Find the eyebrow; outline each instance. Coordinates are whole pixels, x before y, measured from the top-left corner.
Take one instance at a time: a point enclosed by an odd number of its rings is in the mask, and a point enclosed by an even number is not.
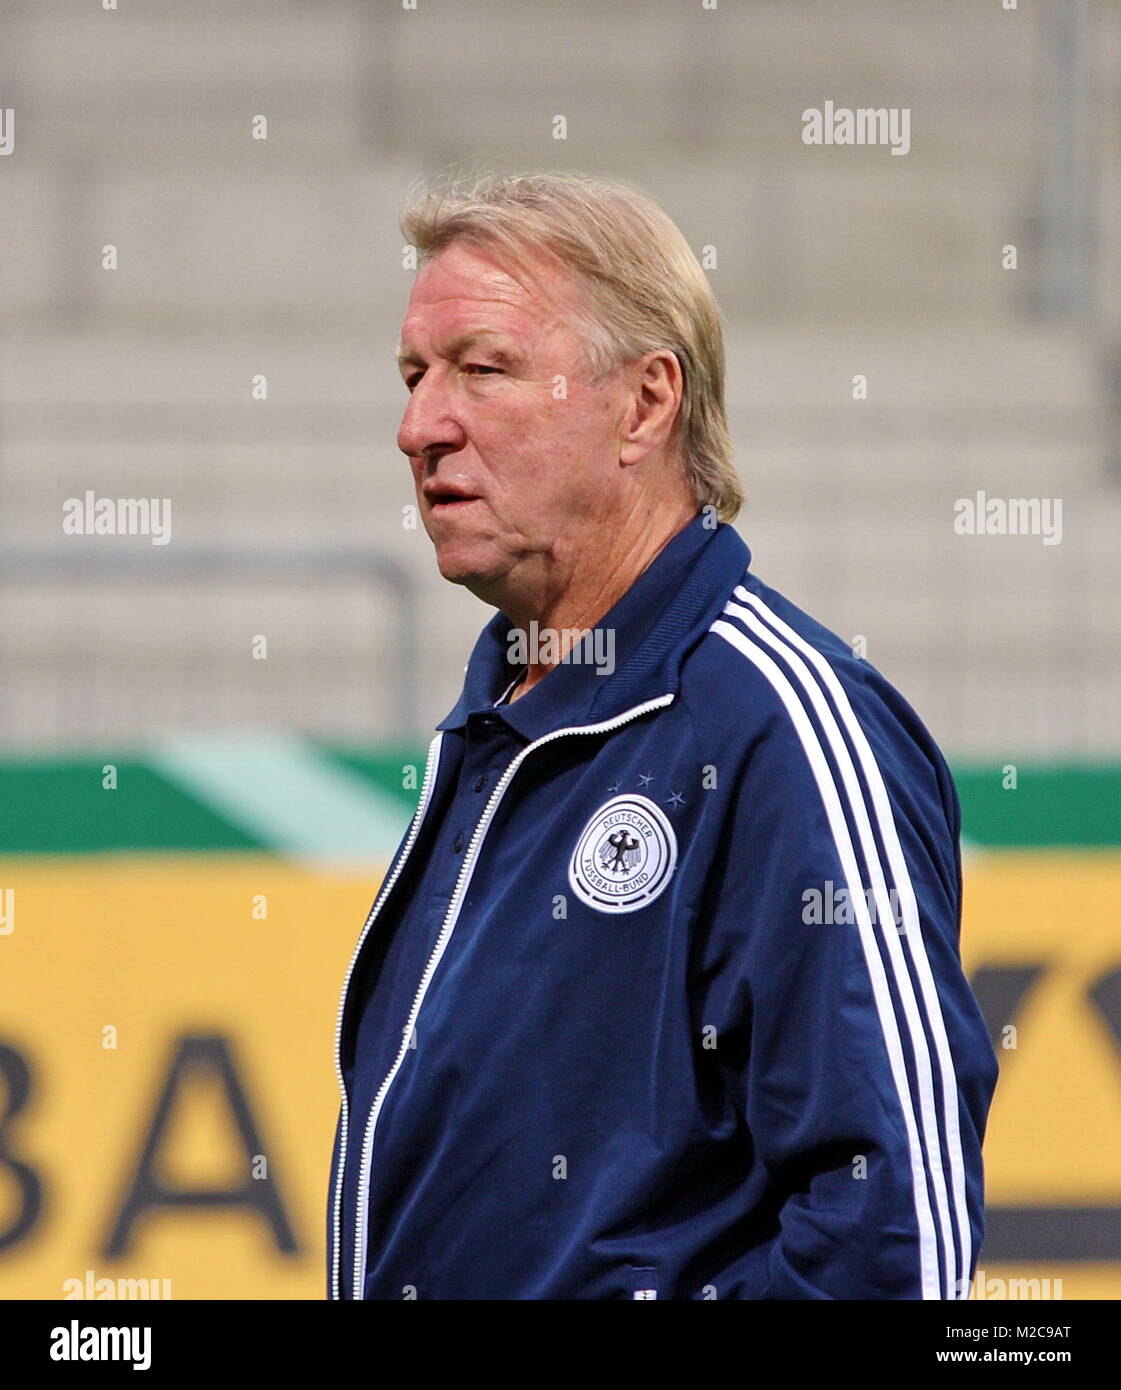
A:
[[[460,334],[447,345],[446,356],[455,357],[484,338],[504,338],[496,330],[479,329]],[[427,366],[426,360],[414,351],[406,350],[399,342],[397,350],[397,364],[400,369],[406,366]],[[506,364],[520,363],[523,359],[513,350],[496,347],[492,347],[487,350],[498,360]]]

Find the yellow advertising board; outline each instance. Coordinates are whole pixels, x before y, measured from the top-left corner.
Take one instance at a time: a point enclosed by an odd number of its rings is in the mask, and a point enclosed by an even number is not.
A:
[[[324,1298],[324,1225],[329,1161],[338,1100],[332,1048],[340,983],[376,886],[368,877],[312,871],[269,855],[0,859],[0,889],[9,908],[0,938],[0,1298],[155,1297],[241,1299]],[[1121,854],[990,852],[968,865],[965,957],[996,1036],[1002,1071],[987,1138],[987,1193],[1005,1253],[1020,1239],[1029,1260],[993,1260],[983,1251],[981,1296],[1004,1298],[1012,1280],[1050,1280],[1062,1298],[1121,1298],[1121,1265],[1111,1260],[1101,1223],[1116,1222],[1121,1204],[1121,1022],[1118,1011],[1121,953],[1116,906],[1121,890]],[[1088,1244],[1060,1259],[1080,1221],[1092,1229]]]

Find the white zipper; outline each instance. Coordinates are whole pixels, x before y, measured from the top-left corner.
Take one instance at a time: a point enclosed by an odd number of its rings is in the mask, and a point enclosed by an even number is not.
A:
[[[472,835],[441,930],[422,976],[403,1034],[403,1039],[394,1063],[378,1091],[370,1111],[364,1137],[357,1196],[353,1282],[354,1298],[364,1283],[367,1240],[367,1213],[374,1130],[387,1093],[409,1049],[408,1045],[425,995],[456,924],[483,839],[500,801],[517,770],[528,755],[544,745],[563,736],[610,731],[648,712],[671,703],[675,695],[669,693],[639,705],[608,721],[553,731],[524,748],[508,766],[493,791]]]
[[[344,981],[338,1010],[335,1051],[336,1068],[341,1096],[340,1151],[333,1206],[333,1236],[331,1298],[340,1299],[339,1275],[340,1269],[341,1205],[347,1146],[348,1120],[348,1102],[341,1060],[342,1025],[351,978],[364,943],[373,922],[401,873],[418,836],[430,802],[443,736],[442,732],[436,734],[429,747],[418,807],[393,873],[383,884],[369,913],[350,962]]]

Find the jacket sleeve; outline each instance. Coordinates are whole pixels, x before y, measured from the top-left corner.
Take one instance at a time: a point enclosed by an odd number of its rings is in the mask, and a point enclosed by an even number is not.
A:
[[[772,710],[740,769],[726,810],[708,902],[702,1024],[713,1025],[722,1073],[765,1178],[759,1209],[772,1214],[763,1297],[779,1299],[928,1299],[966,1297],[983,1231],[981,1141],[996,1074],[994,1051],[959,960],[960,874],[956,794],[939,754],[922,730],[925,746],[879,698],[863,693],[859,720],[848,700],[818,708],[787,690],[785,703],[760,686]]]

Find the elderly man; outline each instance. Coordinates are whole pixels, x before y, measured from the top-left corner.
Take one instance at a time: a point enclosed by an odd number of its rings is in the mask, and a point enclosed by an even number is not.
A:
[[[461,697],[432,740],[418,808],[367,921],[342,992],[337,1059],[342,1096],[328,1211],[328,1296],[359,1299],[952,1299],[966,1297],[982,1234],[981,1142],[997,1069],[987,1031],[960,967],[959,807],[947,766],[917,716],[883,677],[832,634],[757,579],[732,521],[742,501],[724,418],[721,320],[705,277],[678,229],[650,199],[626,186],[576,175],[531,175],[433,191],[407,209],[402,227],[422,258],[400,335],[400,368],[410,395],[398,436],[441,574],[498,609],[473,648]]]

